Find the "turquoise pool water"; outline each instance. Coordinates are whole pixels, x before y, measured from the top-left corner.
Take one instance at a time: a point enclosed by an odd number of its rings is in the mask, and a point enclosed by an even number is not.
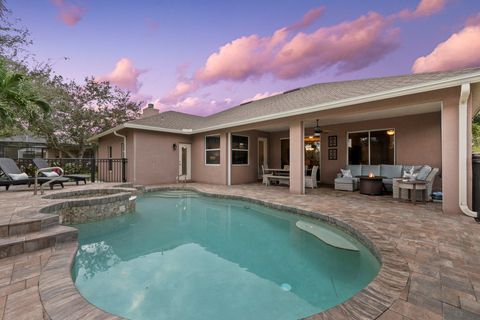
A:
[[[323,225],[342,235],[358,247],[361,251],[350,251],[333,247],[295,226],[298,220],[319,223],[315,220],[242,201],[226,200],[201,196],[195,193],[167,191],[149,194],[137,199],[137,213],[88,224],[78,225],[80,245],[72,271],[72,277],[81,294],[94,305],[113,314],[132,319],[296,319],[314,314],[343,302],[365,287],[377,274],[380,266],[378,260],[359,242],[337,229]]]

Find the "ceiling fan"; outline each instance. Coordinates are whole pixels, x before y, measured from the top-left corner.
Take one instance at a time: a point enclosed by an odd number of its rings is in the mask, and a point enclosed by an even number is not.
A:
[[[322,133],[327,133],[330,131],[324,130],[323,131],[319,125],[319,121],[317,118],[316,123],[316,127],[314,129],[314,136],[316,137],[320,137]]]

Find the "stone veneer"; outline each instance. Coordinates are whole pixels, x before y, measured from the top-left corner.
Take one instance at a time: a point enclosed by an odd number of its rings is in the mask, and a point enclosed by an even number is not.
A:
[[[81,190],[58,193],[44,197],[47,199],[67,199],[65,201],[45,207],[40,210],[41,213],[51,213],[59,215],[60,224],[75,224],[96,221],[125,214],[134,212],[136,205],[136,196],[132,196],[132,192],[120,189],[92,189],[88,190]]]

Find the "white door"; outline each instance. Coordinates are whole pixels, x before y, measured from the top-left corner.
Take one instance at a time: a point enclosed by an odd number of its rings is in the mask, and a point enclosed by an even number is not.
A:
[[[257,160],[258,166],[258,170],[257,168],[258,174],[258,178],[262,180],[262,166],[263,164],[266,168],[267,167],[268,159],[268,145],[267,138],[258,138],[258,162]]]
[[[180,180],[186,179],[189,180],[191,179],[191,145],[189,144],[179,144],[179,176]]]

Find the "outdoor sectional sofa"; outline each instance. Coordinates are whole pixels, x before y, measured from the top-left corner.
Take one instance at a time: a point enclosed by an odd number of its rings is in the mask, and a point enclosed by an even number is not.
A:
[[[409,172],[413,166],[415,174],[423,170],[427,170],[421,180],[425,180],[428,184],[427,189],[429,197],[430,196],[434,178],[438,172],[437,168],[433,169],[428,166],[395,165],[381,165],[347,165],[345,169],[351,171],[353,177],[343,177],[341,173],[337,174],[337,178],[335,180],[335,190],[354,191],[359,189],[359,176],[367,176],[372,173],[376,176],[380,176],[384,177],[382,180],[386,190],[389,192],[393,192],[395,178],[401,178],[405,172]]]

